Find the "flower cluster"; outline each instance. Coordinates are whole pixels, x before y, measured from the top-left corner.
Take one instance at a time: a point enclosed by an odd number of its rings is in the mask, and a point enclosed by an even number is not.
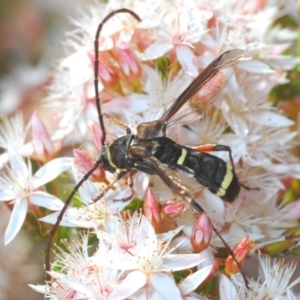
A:
[[[286,55],[297,36],[295,31],[273,26],[273,21],[289,12],[289,5],[280,7],[279,1],[180,1],[166,1],[110,0],[105,6],[96,5],[83,12],[73,22],[76,27],[68,36],[66,42],[68,55],[59,62],[48,89],[47,97],[37,105],[28,125],[24,125],[22,111],[3,121],[0,130],[0,147],[5,150],[0,157],[0,166],[3,172],[0,181],[0,200],[13,205],[11,218],[5,234],[5,244],[9,243],[19,231],[29,210],[36,212],[36,205],[55,212],[45,216],[38,212],[41,221],[54,224],[63,204],[57,185],[61,185],[60,174],[70,169],[73,181],[78,183],[94,165],[102,150],[101,138],[103,133],[98,122],[94,86],[94,61],[99,60],[99,92],[108,144],[124,134],[126,126],[134,133],[138,124],[159,119],[175,100],[212,61],[228,50],[242,49],[244,54],[237,62],[231,79],[222,77],[210,82],[211,86],[209,92],[218,90],[219,86],[228,83],[222,95],[207,107],[202,107],[196,119],[191,116],[188,123],[170,123],[166,135],[179,144],[197,149],[201,144],[218,144],[230,146],[233,162],[226,151],[213,154],[234,165],[235,171],[242,186],[239,196],[233,203],[227,203],[192,179],[178,172],[178,179],[207,214],[198,215],[164,184],[160,177],[138,172],[132,176],[132,189],[125,178],[115,181],[116,177],[100,165],[78,190],[76,205],[67,208],[60,225],[89,229],[89,234],[83,235],[83,243],[68,255],[62,250],[50,273],[51,281],[45,286],[32,287],[53,299],[197,299],[218,295],[223,299],[266,297],[296,297],[288,283],[277,290],[272,289],[277,272],[293,272],[295,265],[265,268],[263,281],[252,282],[253,292],[248,291],[239,273],[249,252],[258,248],[265,253],[272,254],[298,247],[297,232],[286,231],[296,226],[299,215],[297,202],[286,203],[282,200],[283,190],[290,186],[292,179],[300,179],[300,162],[293,152],[297,134],[293,129],[294,122],[273,105],[269,98],[270,91],[277,85],[287,83],[287,72],[295,67],[300,61],[292,55]],[[96,28],[101,20],[112,11],[124,7],[130,9],[140,17],[140,21],[125,13],[114,15],[103,27],[99,40],[99,52],[95,54],[93,46]],[[238,243],[223,264],[216,249],[224,247],[217,235],[212,234],[213,228],[218,230],[226,242],[231,246]],[[88,239],[97,236],[97,248],[93,255],[88,255]],[[48,182],[54,182],[51,194],[45,187]],[[65,155],[71,146],[74,158]],[[123,201],[132,194],[133,202]],[[32,175],[32,161],[37,171]],[[49,112],[45,118],[45,106]]]
[[[159,299],[180,299],[187,296],[213,272],[214,266],[211,264],[204,266],[196,272],[190,275],[177,285],[171,272],[196,266],[206,260],[201,254],[174,254],[176,247],[170,247],[171,240],[181,229],[180,227],[165,234],[157,235],[149,222],[143,215],[136,213],[125,221],[119,217],[115,216],[110,217],[105,226],[105,232],[100,230],[96,232],[99,242],[98,249],[93,256],[88,256],[88,236],[84,236],[82,245],[78,246],[68,254],[62,252],[57,263],[62,270],[59,272],[51,271],[51,275],[54,280],[52,285],[46,286],[31,286],[36,290],[60,299],[78,298],[93,299],[124,299],[129,297],[133,299],[144,299],[148,298]]]

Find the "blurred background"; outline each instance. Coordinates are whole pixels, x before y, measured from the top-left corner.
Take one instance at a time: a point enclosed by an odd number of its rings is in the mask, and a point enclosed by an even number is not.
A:
[[[40,101],[45,95],[45,88],[51,77],[51,71],[56,60],[64,56],[64,41],[65,33],[72,28],[68,18],[76,17],[77,13],[88,5],[89,1],[85,0],[53,0],[49,1],[39,0],[0,0],[0,115],[9,115],[17,110],[28,111],[24,121],[27,122],[35,103]],[[28,299],[33,300],[44,299],[43,294],[39,294],[31,289],[27,284],[43,284],[45,277],[43,269],[44,251],[44,241],[37,240],[37,228],[30,228],[32,222],[26,222],[28,226],[23,226],[23,229],[9,245],[4,246],[3,239],[5,230],[9,220],[10,210],[5,203],[0,203],[0,300],[9,300]],[[32,218],[29,213],[28,218]]]

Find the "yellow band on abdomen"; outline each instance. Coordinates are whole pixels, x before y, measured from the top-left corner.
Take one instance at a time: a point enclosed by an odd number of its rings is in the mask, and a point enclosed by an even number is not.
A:
[[[223,180],[221,184],[221,186],[216,194],[216,195],[220,196],[224,196],[226,193],[227,188],[228,188],[232,181],[233,177],[232,167],[231,166],[227,164],[227,168],[226,173]]]

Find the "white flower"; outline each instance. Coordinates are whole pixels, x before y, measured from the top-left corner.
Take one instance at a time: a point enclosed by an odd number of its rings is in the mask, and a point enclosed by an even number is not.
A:
[[[29,124],[25,127],[24,124],[23,116],[22,112],[19,112],[9,118],[3,118],[2,123],[0,127],[0,148],[7,150],[11,148],[19,149],[17,150],[23,155],[28,156],[32,154],[34,150],[32,143],[27,143],[27,136],[29,129]],[[3,152],[5,153],[0,154],[0,168],[7,162],[9,158],[7,152]]]
[[[153,227],[142,214],[139,225],[136,222],[136,218],[132,219],[135,225],[136,233],[131,238],[131,245],[128,249],[120,248],[115,248],[110,251],[103,263],[105,267],[110,267],[129,272],[127,276],[130,280],[130,284],[134,284],[136,291],[139,290],[135,295],[137,299],[143,299],[148,298],[155,299],[156,292],[165,299],[171,298],[174,299],[181,299],[180,293],[177,287],[174,279],[171,274],[172,271],[180,270],[194,266],[203,261],[203,256],[199,254],[171,254],[176,249],[169,249],[168,245],[173,237],[179,230],[174,231],[172,236],[166,241],[162,242],[155,233]],[[127,225],[123,229],[125,234]]]
[[[195,299],[199,299],[197,294],[192,293],[192,291],[196,289],[208,276],[212,270],[214,265],[210,264],[202,268],[186,277],[179,285],[179,290],[183,299],[190,300]]]
[[[235,287],[228,277],[226,275],[222,274],[220,274],[220,284],[219,286],[220,300],[237,299],[238,299],[238,297],[237,292]]]
[[[182,66],[183,70],[193,77],[198,76],[198,71],[195,62],[195,56],[192,50],[193,46],[191,45],[200,41],[201,35],[206,29],[205,23],[206,23],[209,16],[204,11],[192,9],[186,5],[181,7],[180,14],[178,14],[177,7],[171,7],[162,15],[160,24],[156,30],[158,35],[157,40],[146,49],[142,56],[144,60],[152,60],[162,56],[168,52],[174,49],[178,60]]]
[[[55,196],[41,190],[40,189],[44,184],[54,179],[60,174],[68,169],[72,160],[69,158],[58,158],[51,161],[42,167],[32,176],[32,169],[30,161],[28,159],[28,165],[25,164],[21,155],[15,149],[9,149],[10,168],[7,167],[6,172],[4,170],[0,180],[0,201],[9,201],[14,204],[14,205],[10,221],[5,233],[5,244],[8,244],[16,235],[19,231],[23,223],[30,204],[41,206],[53,210],[60,210],[63,206],[63,202]]]
[[[62,267],[62,271],[58,272],[51,271],[52,282],[45,286],[37,285],[38,286],[30,285],[29,286],[38,292],[45,294],[47,298],[60,300],[71,299],[86,299],[90,300],[99,299],[125,299],[132,294],[133,285],[129,286],[121,271],[108,267],[106,268],[100,265],[97,256],[93,257],[88,255],[88,236],[84,234],[82,244],[76,244],[72,246],[66,244],[71,253],[65,253],[61,248],[60,251],[59,260],[54,264]],[[100,261],[104,260],[109,248],[104,244],[100,244],[99,252],[101,252],[101,257]]]
[[[80,195],[80,201],[84,204],[80,207],[74,207],[76,208],[69,207],[64,214],[61,225],[66,226],[75,227],[92,228],[96,229],[103,226],[109,219],[111,215],[119,213],[129,202],[117,201],[115,200],[125,198],[131,193],[129,186],[123,186],[119,184],[118,190],[114,191],[110,189],[104,193],[105,189],[107,187],[103,184],[98,185],[87,179],[79,188],[78,191]],[[58,216],[60,212],[58,211],[41,218],[40,221],[55,224]],[[73,159],[71,165],[76,184],[84,176],[74,164],[74,160]],[[103,196],[95,202],[94,201],[104,192]]]
[[[275,259],[271,263],[271,258],[264,256],[259,256],[260,265],[261,265],[260,273],[262,284],[266,294],[267,294],[274,298],[279,299],[286,299],[288,289],[291,298],[292,294],[291,289],[296,284],[300,283],[300,277],[290,284],[288,284],[295,270],[297,265],[295,261],[285,262],[284,259],[280,260]]]

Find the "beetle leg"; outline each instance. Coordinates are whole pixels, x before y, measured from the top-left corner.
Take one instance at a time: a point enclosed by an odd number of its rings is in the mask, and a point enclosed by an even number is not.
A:
[[[119,126],[124,128],[126,132],[126,134],[131,134],[131,129],[129,128],[130,127],[120,121],[116,118],[115,117],[111,117],[105,113],[103,114],[108,121],[113,124],[119,125]]]
[[[203,145],[197,146],[197,147],[193,149],[198,151],[205,152],[213,152],[222,151],[226,151],[230,154],[229,155],[230,162],[231,164],[234,172],[235,167],[232,155],[232,151],[230,147],[225,145],[213,144],[205,144]]]

